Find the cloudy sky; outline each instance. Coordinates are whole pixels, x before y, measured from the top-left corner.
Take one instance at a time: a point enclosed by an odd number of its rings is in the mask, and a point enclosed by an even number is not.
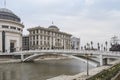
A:
[[[81,39],[81,44],[83,45],[88,42],[93,41],[95,45],[98,41],[99,42],[102,44],[104,44],[105,40],[109,42],[111,37],[115,35],[119,36],[120,34],[120,0],[7,0],[7,5],[6,7],[11,10],[19,16],[22,20],[22,21],[25,25],[24,34],[28,34],[27,30],[25,29],[32,27],[38,26],[39,25],[43,27],[49,27],[47,26],[51,25],[52,21],[54,21],[54,24],[59,27],[61,31],[70,33],[77,37],[80,37]],[[3,2],[4,4],[4,0],[0,0],[0,7],[4,7]]]

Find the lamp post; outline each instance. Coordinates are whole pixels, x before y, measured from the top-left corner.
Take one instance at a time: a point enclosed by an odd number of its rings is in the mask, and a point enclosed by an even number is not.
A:
[[[87,60],[87,76],[89,76],[89,62],[88,61],[89,57],[93,56],[91,55],[93,54],[87,54],[86,52],[85,56]]]

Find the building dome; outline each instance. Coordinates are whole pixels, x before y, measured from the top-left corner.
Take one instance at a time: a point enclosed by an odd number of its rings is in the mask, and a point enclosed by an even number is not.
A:
[[[11,10],[4,8],[0,8],[0,19],[4,19],[9,20],[20,22],[21,21],[19,17],[12,12]]]
[[[59,28],[57,26],[53,25],[52,25],[47,28],[57,31],[59,31]]]

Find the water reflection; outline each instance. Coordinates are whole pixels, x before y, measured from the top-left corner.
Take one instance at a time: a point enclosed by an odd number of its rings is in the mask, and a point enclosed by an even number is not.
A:
[[[43,80],[54,77],[60,75],[64,74],[67,75],[71,75],[76,74],[78,73],[86,70],[86,64],[80,61],[72,59],[68,59],[70,60],[57,60],[47,61],[43,61],[32,63],[23,63],[7,64],[0,64],[0,80]],[[89,67],[92,68],[92,66]]]
[[[0,71],[0,80],[13,80],[17,79],[16,72],[14,71]]]

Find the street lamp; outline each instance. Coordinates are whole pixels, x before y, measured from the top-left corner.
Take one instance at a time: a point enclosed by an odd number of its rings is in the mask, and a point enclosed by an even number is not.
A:
[[[89,64],[88,61],[90,60],[88,60],[90,56],[91,58],[92,54],[93,53],[90,54],[86,53],[85,56],[87,60],[87,76],[89,76]]]

